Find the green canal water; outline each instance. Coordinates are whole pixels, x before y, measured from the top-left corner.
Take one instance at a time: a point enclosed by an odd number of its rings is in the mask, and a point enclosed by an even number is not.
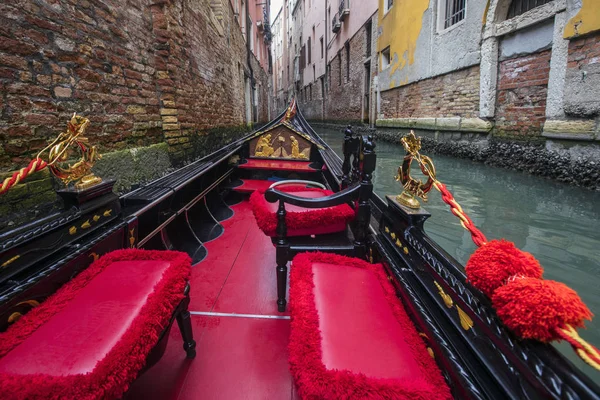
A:
[[[445,183],[463,209],[488,239],[505,238],[514,242],[518,248],[531,253],[540,261],[545,270],[544,278],[561,281],[577,291],[596,317],[594,321],[586,323],[587,329],[579,331],[582,337],[600,348],[600,192],[594,192],[518,172],[505,170],[466,160],[437,155],[432,155],[438,179]],[[433,190],[423,207],[433,215],[425,224],[427,234],[463,265],[476,248],[469,235],[441,199],[439,192]],[[375,192],[381,196],[401,193],[401,186],[393,179],[404,153],[401,145],[378,141],[376,145],[377,167],[374,177]],[[600,374],[579,359],[567,344],[561,343],[556,345],[567,357],[596,381],[600,380]],[[343,134],[338,130],[316,129],[322,138],[341,156]]]

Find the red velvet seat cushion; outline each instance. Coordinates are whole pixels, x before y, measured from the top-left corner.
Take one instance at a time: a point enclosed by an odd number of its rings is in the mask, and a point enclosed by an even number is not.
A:
[[[353,209],[346,204],[325,208],[319,208],[313,209],[300,207],[286,203],[286,216],[287,236],[304,236],[326,234],[344,231],[348,222],[354,219],[355,213]],[[259,228],[268,236],[276,236],[278,202],[272,203],[267,202],[264,196],[264,192],[255,191],[250,198],[251,206]],[[283,187],[277,190],[288,192],[301,197],[312,198],[324,197],[333,194],[333,191],[313,188]]]
[[[426,347],[402,306],[381,265],[370,264],[361,260],[332,254],[316,253],[304,253],[296,256],[292,263],[290,282],[290,310],[292,319],[290,341],[290,366],[301,398],[337,399],[346,398],[417,399],[451,399],[450,392],[437,366],[428,353]]]
[[[118,397],[124,392],[143,367],[147,356],[168,324],[175,308],[183,298],[183,291],[190,272],[190,259],[185,253],[136,250],[120,250],[101,258],[39,306],[23,317],[0,336],[0,392],[11,398],[47,398],[48,393],[65,398],[89,398]]]

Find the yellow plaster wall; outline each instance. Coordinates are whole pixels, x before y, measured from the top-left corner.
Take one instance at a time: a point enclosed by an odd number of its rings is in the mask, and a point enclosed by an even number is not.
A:
[[[568,39],[573,37],[583,35],[595,31],[600,30],[600,0],[583,0],[582,6],[578,13],[566,24],[564,32],[564,38]]]
[[[390,45],[390,56],[391,60],[390,73],[392,74],[399,69],[402,69],[409,65],[413,64],[417,40],[421,31],[423,14],[428,8],[429,0],[404,0],[396,1],[388,13],[384,15],[384,7],[383,0],[379,0],[379,18],[381,31],[381,35],[378,39],[378,53]],[[395,80],[391,82],[395,85]]]

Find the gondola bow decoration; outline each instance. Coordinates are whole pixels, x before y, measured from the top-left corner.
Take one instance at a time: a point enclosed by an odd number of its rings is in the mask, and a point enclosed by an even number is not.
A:
[[[28,166],[14,173],[11,178],[6,178],[0,187],[0,195],[6,192],[12,187],[24,180],[30,175],[47,168],[67,186],[70,182],[75,182],[74,187],[78,190],[86,189],[102,182],[102,179],[94,175],[91,170],[96,161],[102,158],[95,146],[89,146],[88,141],[84,134],[90,122],[87,118],[75,114],[67,124],[67,130],[61,133],[30,162]],[[70,153],[74,148],[79,152],[80,158],[72,164],[68,163]],[[47,161],[43,160],[43,155],[48,152]]]
[[[600,351],[580,337],[575,328],[583,328],[585,320],[591,320],[592,314],[576,292],[562,283],[543,279],[543,269],[534,256],[515,247],[512,242],[505,240],[488,240],[467,215],[444,184],[437,180],[431,159],[420,154],[421,142],[412,131],[401,139],[407,153],[396,177],[403,185],[404,192],[397,197],[398,202],[408,207],[420,208],[417,196],[427,202],[427,193],[434,187],[441,193],[443,201],[450,206],[450,211],[459,218],[461,225],[470,232],[472,238],[478,249],[472,254],[465,267],[467,278],[471,284],[490,298],[497,313],[505,325],[519,337],[525,339],[533,339],[547,343],[552,341],[565,340],[571,345],[579,357],[596,369],[600,370]],[[413,160],[417,161],[423,173],[428,179],[425,183],[410,176],[410,165]]]

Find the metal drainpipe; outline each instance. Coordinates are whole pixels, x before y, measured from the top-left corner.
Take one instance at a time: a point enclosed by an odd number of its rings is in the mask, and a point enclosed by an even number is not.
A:
[[[253,70],[251,63],[252,52],[250,46],[250,42],[252,39],[250,36],[250,20],[249,9],[251,0],[246,0],[246,36],[247,58],[247,62],[248,68],[250,72],[250,102],[251,108],[250,112],[251,120],[247,122],[249,122],[253,127],[254,123],[254,100],[254,91],[255,83],[254,79]]]
[[[322,114],[322,120],[325,120],[326,111],[327,107],[327,94],[326,94],[329,89],[328,74],[328,35],[327,37],[328,31],[328,17],[327,13],[328,7],[328,0],[324,1],[325,7],[324,13],[325,25],[324,41],[325,51],[325,67],[324,80],[325,84],[324,86]]]

